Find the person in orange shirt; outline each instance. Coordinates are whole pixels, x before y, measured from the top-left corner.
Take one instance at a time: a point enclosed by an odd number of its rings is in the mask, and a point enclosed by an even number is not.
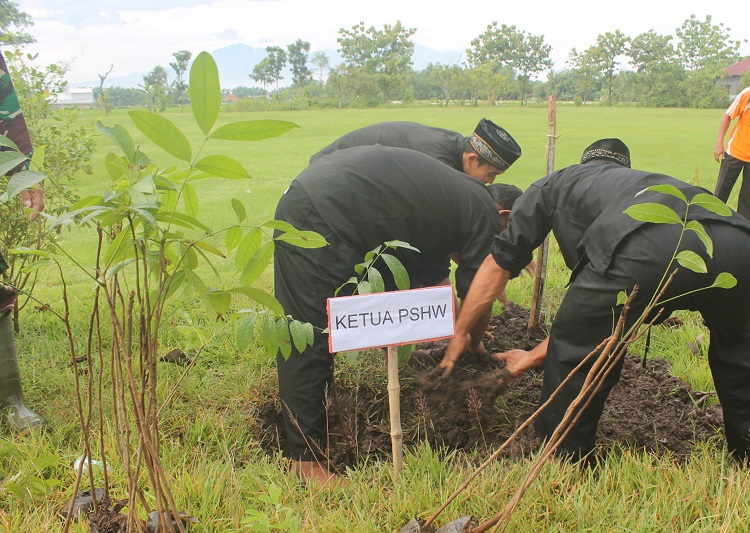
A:
[[[717,140],[714,151],[715,160],[721,164],[714,195],[723,201],[726,202],[742,170],[743,179],[739,194],[737,212],[749,220],[750,218],[750,86],[741,91],[722,117],[719,128]],[[724,139],[731,123],[737,119],[725,147]]]

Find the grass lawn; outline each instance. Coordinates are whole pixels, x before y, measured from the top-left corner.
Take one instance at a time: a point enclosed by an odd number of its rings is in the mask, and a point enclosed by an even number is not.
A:
[[[185,346],[184,333],[199,331],[206,348],[185,376],[180,366],[160,365],[160,392],[165,398],[173,386],[177,392],[161,416],[162,458],[178,506],[199,519],[192,532],[264,531],[345,532],[395,532],[413,516],[429,516],[474,470],[468,457],[424,445],[406,450],[406,467],[400,482],[393,484],[390,463],[372,461],[348,473],[346,486],[302,488],[294,477],[284,472],[284,459],[263,453],[252,431],[258,395],[275,390],[275,364],[257,344],[242,353],[235,347],[235,323],[210,320],[193,298],[170,305],[161,339],[164,352]],[[720,444],[702,446],[685,464],[624,449],[593,473],[560,462],[547,467],[522,502],[509,528],[514,531],[746,531],[750,504],[746,496],[750,477],[724,454]],[[280,137],[255,143],[211,142],[200,153],[230,155],[244,164],[254,179],[249,181],[195,182],[200,202],[200,218],[216,231],[236,223],[229,201],[235,197],[245,205],[252,225],[272,218],[278,198],[315,152],[349,130],[381,121],[411,120],[470,134],[482,116],[505,127],[523,147],[523,157],[500,179],[525,188],[544,175],[549,123],[547,105],[523,106],[502,103],[494,108],[427,106],[356,110],[322,110],[220,114],[219,122],[270,118],[290,121],[300,126]],[[23,438],[0,427],[0,532],[48,532],[62,527],[56,512],[70,498],[75,475],[72,464],[83,453],[70,355],[62,324],[50,313],[34,308],[46,304],[61,310],[61,284],[54,270],[44,270],[33,297],[38,301],[24,310],[18,343],[27,404],[47,421],[46,429]],[[560,102],[557,113],[555,168],[577,163],[585,146],[602,137],[619,137],[629,145],[634,168],[665,173],[713,190],[719,168],[712,155],[721,110],[578,107]],[[530,461],[500,461],[492,465],[444,514],[442,521],[470,514],[485,519],[501,510],[528,471]],[[686,353],[685,345],[704,331],[699,317],[684,312],[685,326],[676,332],[655,331],[652,343],[669,356],[676,373],[703,391],[713,387],[706,360]],[[72,324],[82,346],[93,295],[93,281],[67,260],[64,264],[73,313]],[[166,167],[178,162],[142,137],[121,109],[104,118],[99,110],[87,110],[80,119],[126,126],[145,153]],[[544,302],[545,313],[553,313],[562,298],[569,275],[553,242]],[[73,228],[62,233],[61,244],[78,263],[91,266],[96,248],[93,230]],[[114,144],[101,135],[92,175],[80,176],[77,185],[81,196],[100,193],[106,185],[104,157]],[[110,428],[101,446],[114,468],[109,479],[116,498],[126,497],[127,488]],[[195,154],[203,139],[188,109],[164,112],[189,137]],[[509,284],[509,298],[529,306],[533,284],[523,277]],[[211,286],[224,287],[238,282],[221,262]],[[268,518],[269,528],[251,524],[250,515]],[[261,279],[262,286],[271,291],[270,272]],[[88,531],[84,525],[75,523],[70,531]],[[344,365],[347,372],[359,372],[357,365]]]

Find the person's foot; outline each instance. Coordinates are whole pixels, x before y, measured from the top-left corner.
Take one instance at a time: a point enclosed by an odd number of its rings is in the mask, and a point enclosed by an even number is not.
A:
[[[311,481],[322,486],[339,482],[342,478],[338,475],[329,471],[326,467],[315,461],[292,461],[291,471],[299,475],[304,484]]]

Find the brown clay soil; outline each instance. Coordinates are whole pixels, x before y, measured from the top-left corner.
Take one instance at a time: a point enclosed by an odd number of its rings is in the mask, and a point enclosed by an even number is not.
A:
[[[420,381],[420,374],[436,366],[443,356],[447,341],[420,344],[401,375],[401,418],[405,447],[426,440],[434,446],[480,454],[484,457],[505,441],[537,408],[541,385],[541,370],[533,371],[510,382],[501,389],[496,387],[482,388],[481,383],[488,383],[488,375],[502,375],[502,364],[489,357],[463,356],[452,377],[461,381],[473,381],[478,387],[457,395],[460,400],[452,402],[434,402],[440,396]],[[599,425],[598,440],[600,452],[604,452],[616,442],[659,454],[669,451],[679,459],[689,455],[697,443],[722,434],[722,414],[720,406],[699,407],[707,394],[692,390],[688,384],[672,374],[668,363],[651,350],[645,368],[639,356],[627,355],[620,383],[612,390]],[[355,465],[366,458],[390,458],[391,450],[388,399],[385,386],[373,387],[365,383],[351,385],[335,384],[329,415],[329,434],[328,453],[331,465],[339,470]],[[528,349],[544,339],[545,334],[540,328],[527,334],[528,310],[511,303],[490,324],[495,325],[494,340],[485,343],[491,353],[517,348]],[[274,395],[255,407],[257,418],[255,429],[264,449],[273,452],[286,445],[278,398]],[[527,428],[518,435],[504,455],[517,458],[538,450],[540,443],[533,429]]]

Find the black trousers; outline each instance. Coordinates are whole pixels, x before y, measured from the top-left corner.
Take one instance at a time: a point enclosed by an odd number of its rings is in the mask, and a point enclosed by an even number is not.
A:
[[[714,195],[726,203],[736,182],[741,172],[743,173],[743,177],[738,199],[738,203],[737,212],[746,218],[750,220],[750,162],[743,161],[725,153],[720,168]]]
[[[663,319],[676,309],[700,311],[710,333],[708,358],[718,396],[723,408],[727,443],[731,452],[740,458],[746,458],[750,452],[750,267],[750,233],[722,222],[705,222],[704,226],[714,243],[713,258],[709,259],[703,246],[692,231],[686,232],[681,249],[693,249],[707,261],[708,274],[698,274],[681,267],[663,299],[685,294],[711,285],[719,272],[729,272],[737,278],[737,285],[731,289],[712,288],[681,297],[664,305]],[[552,324],[548,354],[545,362],[541,403],[545,402],[577,365],[612,332],[621,308],[616,306],[618,292],[625,290],[630,293],[635,285],[639,284],[639,293],[628,315],[626,331],[643,312],[667,269],[679,237],[680,226],[648,224],[632,234],[620,245],[610,267],[605,274],[598,273],[589,265],[582,269],[572,282]],[[607,396],[620,377],[621,363],[611,374],[562,444],[560,451],[579,458],[594,449],[597,427]],[[576,373],[537,420],[536,429],[542,438],[549,438],[563,417],[567,408],[583,387],[590,365]]]
[[[325,237],[329,244],[319,249],[303,249],[277,241],[274,262],[275,295],[284,308],[285,313],[300,321],[312,323],[315,328],[315,343],[300,354],[293,345],[291,356],[286,360],[279,352],[277,359],[279,386],[286,431],[290,445],[290,454],[293,459],[307,461],[320,460],[325,456],[328,400],[333,378],[333,356],[328,349],[328,336],[321,333],[327,326],[326,300],[354,274],[353,266],[363,260],[362,256],[336,238],[312,204],[306,192],[298,183],[293,182],[278,204],[275,218],[287,221],[299,229],[316,231]],[[348,294],[344,290],[340,295]]]

